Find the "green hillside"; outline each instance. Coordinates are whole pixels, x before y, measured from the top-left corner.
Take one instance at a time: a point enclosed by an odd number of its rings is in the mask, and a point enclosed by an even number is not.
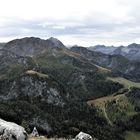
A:
[[[126,132],[125,140],[140,140],[140,132]]]
[[[140,88],[140,83],[134,82],[121,77],[108,77],[107,80],[110,80],[114,82],[117,82],[123,85],[125,89],[126,88],[129,89],[135,87],[136,88]]]
[[[99,98],[94,100],[90,100],[87,102],[89,106],[95,107],[100,110],[99,111],[104,117],[107,121],[109,125],[116,127],[120,126],[122,130],[122,128],[121,126],[125,127],[126,130],[126,128],[129,130],[134,129],[139,129],[139,124],[136,125],[135,123],[139,121],[138,117],[140,113],[140,95],[139,97],[140,89],[140,83],[136,83],[131,81],[124,78],[118,77],[108,77],[107,80],[110,80],[119,83],[123,85],[122,89],[121,89],[117,92],[116,92],[112,95]],[[126,139],[131,140],[135,134],[132,135],[132,133],[128,133],[126,137]],[[138,136],[140,135],[136,135],[136,137]]]

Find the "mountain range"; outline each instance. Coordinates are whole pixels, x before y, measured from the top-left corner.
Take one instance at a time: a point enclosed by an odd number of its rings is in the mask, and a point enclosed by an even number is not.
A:
[[[140,63],[138,59],[131,58],[131,59],[126,55],[116,53],[118,48],[101,46],[88,48],[75,46],[68,48],[60,41],[57,39],[52,37],[46,40],[33,37],[27,37],[25,38],[13,40],[7,43],[3,44],[0,50],[0,118],[4,119],[8,121],[12,121],[25,126],[26,130],[30,132],[33,127],[37,127],[38,132],[50,136],[66,137],[75,136],[78,132],[83,131],[88,133],[94,136],[100,140],[124,140],[127,131],[140,131],[139,119],[140,117],[140,101],[139,103],[140,95]],[[140,49],[137,44],[136,46],[131,48],[129,44],[128,50],[130,57],[131,49]],[[121,51],[125,51],[122,48]]]
[[[93,47],[89,47],[89,51],[90,50],[98,52],[101,52],[106,54],[115,55],[120,55],[124,56],[129,59],[132,60],[134,60],[139,61],[140,59],[140,44],[133,43],[127,46],[122,46],[116,47],[112,46],[98,45],[97,45]]]
[[[91,62],[93,62],[93,63],[98,65],[109,69],[113,71],[112,72],[127,78],[135,81],[139,81],[140,79],[139,80],[140,74],[139,76],[140,72],[140,62],[138,61],[133,61],[124,56],[120,54],[115,54],[113,55],[100,52],[92,51],[87,48],[75,46],[71,47],[71,49],[72,51],[77,53],[86,58]]]

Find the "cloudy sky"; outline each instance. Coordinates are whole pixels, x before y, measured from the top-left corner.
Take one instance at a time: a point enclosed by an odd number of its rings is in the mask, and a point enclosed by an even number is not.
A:
[[[89,46],[97,44],[114,45],[125,45],[133,42],[140,43],[140,0],[0,0],[0,41],[3,42],[8,41],[12,39],[24,37],[29,36],[33,36],[42,38],[46,39],[52,36],[57,38],[61,40],[64,44],[68,45],[79,44],[77,45]]]

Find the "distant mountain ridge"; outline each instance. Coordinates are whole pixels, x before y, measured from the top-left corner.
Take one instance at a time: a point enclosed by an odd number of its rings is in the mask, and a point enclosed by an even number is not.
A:
[[[111,46],[97,45],[93,47],[89,47],[88,49],[94,51],[101,52],[105,54],[116,55],[120,55],[124,56],[130,60],[135,60],[140,61],[140,44],[133,43],[127,46],[121,46],[117,47]]]
[[[134,80],[140,80],[140,74],[139,76],[140,70],[140,62],[138,61],[139,62],[132,61],[122,55],[118,54],[111,55],[109,54],[105,54],[101,52],[98,51],[98,52],[90,50],[88,48],[77,46],[75,46],[71,48],[72,51],[78,53],[82,56],[88,59],[92,62],[103,67],[105,67],[112,70],[112,71],[116,73],[116,72],[121,74],[127,77],[128,78],[130,78]]]
[[[46,40],[34,37],[26,37],[21,39],[17,39],[7,42],[9,43],[0,43],[0,49],[4,49],[9,50],[12,52],[16,53],[21,56],[34,56],[39,54],[40,52],[41,54],[44,53],[45,51],[49,51],[47,52],[60,48],[66,48],[64,44],[60,41],[57,39],[53,37],[50,37],[50,38]],[[97,52],[101,52],[105,54],[114,55],[121,55],[129,59],[129,60],[133,60],[140,61],[140,44],[133,43],[127,46],[121,46],[115,47],[117,46],[111,46],[99,45],[88,47],[88,49]],[[75,47],[77,46],[76,44]]]
[[[112,54],[113,52],[114,50],[115,52],[116,47],[112,46],[99,45],[95,45],[97,46],[89,47],[88,49],[93,51],[105,53],[103,54]]]

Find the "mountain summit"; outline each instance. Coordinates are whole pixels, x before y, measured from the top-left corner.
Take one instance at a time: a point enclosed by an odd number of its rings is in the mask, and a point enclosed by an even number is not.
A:
[[[15,53],[16,54],[22,56],[28,56],[32,57],[37,55],[40,54],[41,54],[47,51],[48,52],[52,51],[53,49],[64,48],[65,48],[65,47],[62,42],[61,42],[57,39],[52,37],[46,40],[41,39],[39,38],[31,37],[27,37],[25,38],[13,40],[7,43],[4,47],[4,49]]]
[[[59,40],[57,38],[51,37],[47,40],[51,42],[52,42],[54,46],[62,48],[65,48],[64,44]]]

